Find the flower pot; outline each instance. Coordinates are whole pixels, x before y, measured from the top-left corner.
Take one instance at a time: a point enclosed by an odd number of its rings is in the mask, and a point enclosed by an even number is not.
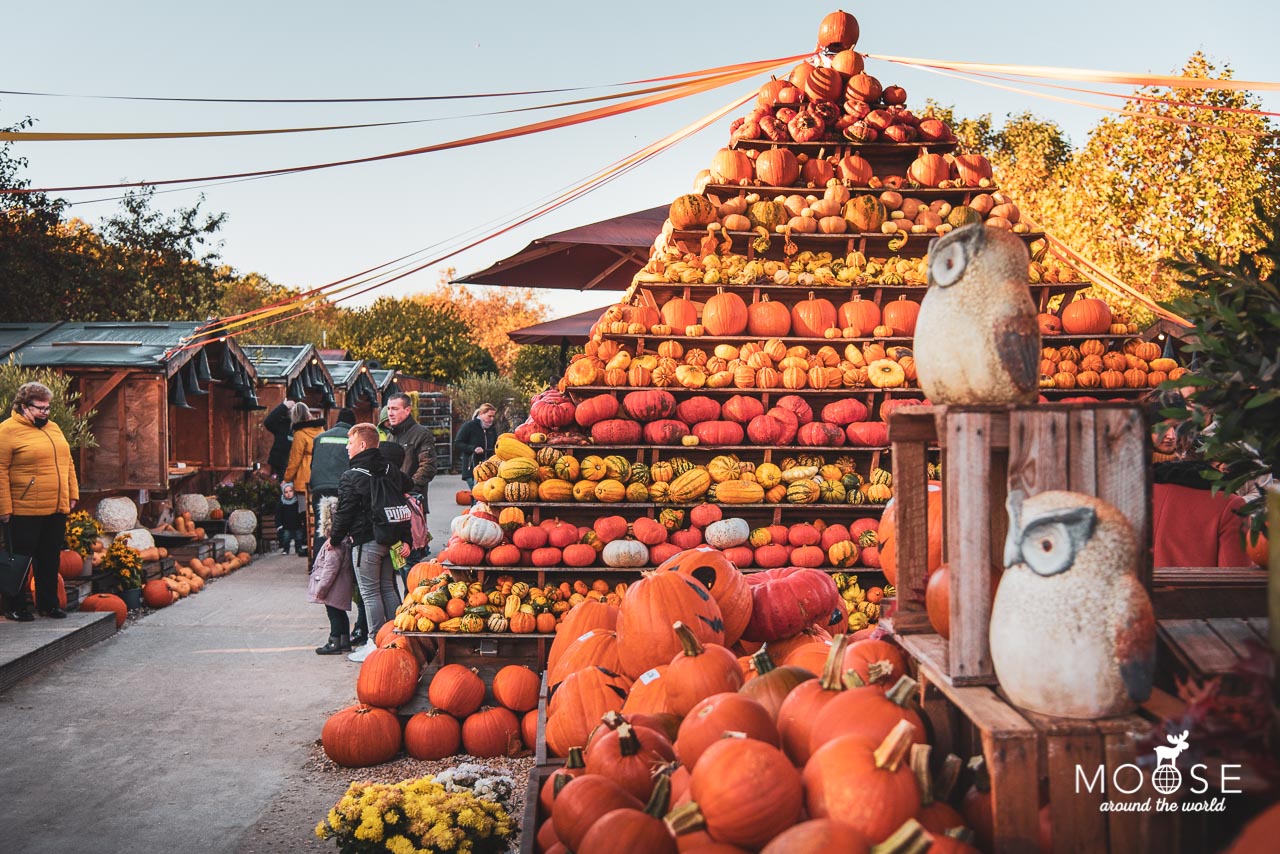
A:
[[[92,557],[85,557],[83,561],[83,566],[79,577],[90,577],[93,573]]]
[[[118,594],[125,603],[129,610],[136,610],[140,608],[142,604],[142,588],[122,589]]]

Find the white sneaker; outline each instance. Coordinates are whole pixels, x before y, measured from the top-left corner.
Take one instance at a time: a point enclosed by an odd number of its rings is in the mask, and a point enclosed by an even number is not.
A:
[[[377,646],[373,639],[370,639],[360,648],[348,655],[349,660],[355,662],[363,662],[368,655],[373,651],[377,649]]]

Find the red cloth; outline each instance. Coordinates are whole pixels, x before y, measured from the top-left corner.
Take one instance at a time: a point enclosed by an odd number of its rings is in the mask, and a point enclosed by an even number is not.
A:
[[[1153,487],[1153,508],[1152,517],[1155,567],[1247,567],[1253,565],[1245,552],[1241,533],[1244,520],[1234,512],[1246,502],[1238,496],[1219,493],[1173,484],[1156,483]]]

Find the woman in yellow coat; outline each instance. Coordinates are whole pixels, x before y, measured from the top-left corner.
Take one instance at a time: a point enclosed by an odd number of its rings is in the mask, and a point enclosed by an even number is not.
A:
[[[11,416],[0,424],[0,525],[7,527],[11,552],[32,557],[36,591],[36,606],[42,615],[59,619],[67,616],[57,601],[57,580],[60,551],[64,547],[67,514],[76,507],[79,496],[78,483],[69,445],[59,427],[48,418],[53,394],[48,387],[38,382],[22,384],[15,397]],[[25,594],[20,593],[15,599],[5,599],[4,612],[7,619],[25,621],[34,619],[25,601]]]

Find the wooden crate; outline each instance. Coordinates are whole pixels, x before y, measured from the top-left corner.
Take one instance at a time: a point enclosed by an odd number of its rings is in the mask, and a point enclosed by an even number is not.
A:
[[[1138,759],[1138,741],[1166,717],[1178,715],[1177,701],[1159,691],[1140,713],[1093,721],[1050,717],[1014,708],[994,689],[984,686],[958,686],[927,664],[919,667],[922,705],[932,729],[935,752],[953,752],[962,756],[983,753],[990,779],[994,821],[994,852],[1017,854],[1039,854],[1039,820],[1042,792],[1046,796],[1053,826],[1053,852],[1103,852],[1174,851],[1177,836],[1176,813],[1103,811],[1103,802],[1128,803],[1159,797],[1144,774],[1144,787],[1128,795],[1107,784],[1106,793],[1077,786],[1077,765],[1092,775],[1099,765],[1110,782],[1112,770]]]
[[[216,558],[214,542],[208,539],[203,539],[190,542],[184,545],[174,547],[169,549],[169,556],[179,563],[188,564],[191,559],[202,560],[206,558]]]
[[[1158,567],[1153,572],[1152,599],[1157,619],[1263,618],[1267,616],[1267,594],[1268,572],[1260,568],[1220,568]]]
[[[931,665],[936,673],[958,685],[995,684],[988,639],[992,580],[1003,571],[1003,548],[1008,523],[1004,500],[1012,489],[1020,489],[1028,496],[1049,490],[1066,489],[1099,497],[1118,507],[1133,525],[1139,541],[1140,579],[1150,588],[1151,494],[1148,433],[1141,408],[1133,403],[1106,403],[1004,407],[904,407],[893,412],[889,419],[896,508],[897,604],[890,626],[913,655]],[[927,573],[927,449],[935,441],[941,448],[943,472],[943,560],[950,568],[950,644],[934,635],[937,642],[915,643],[916,637],[933,634],[923,602]]]

